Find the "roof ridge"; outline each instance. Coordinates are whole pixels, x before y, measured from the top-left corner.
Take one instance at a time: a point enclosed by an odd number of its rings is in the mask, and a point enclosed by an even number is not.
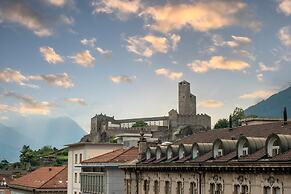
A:
[[[124,150],[126,151],[124,151],[115,157],[110,160],[111,161],[115,159],[125,153],[134,148],[135,148],[134,145],[133,147],[126,149]],[[124,149],[123,147],[122,149]]]
[[[50,181],[64,170],[65,170],[67,166],[59,166],[63,168],[64,169],[62,169],[57,173],[49,179],[38,188],[41,188],[47,183]],[[52,167],[47,167],[50,168]],[[56,168],[55,166],[54,168]]]

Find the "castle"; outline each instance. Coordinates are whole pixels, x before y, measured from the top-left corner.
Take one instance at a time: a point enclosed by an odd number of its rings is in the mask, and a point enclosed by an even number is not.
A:
[[[178,107],[179,113],[177,110],[173,109],[168,112],[168,116],[153,117],[141,118],[136,118],[122,119],[118,120],[113,117],[102,114],[96,115],[91,119],[91,129],[90,134],[84,136],[81,140],[81,142],[108,142],[110,138],[123,133],[140,133],[141,127],[137,127],[133,126],[136,122],[144,122],[148,125],[141,128],[146,132],[144,133],[151,133],[153,138],[158,138],[162,141],[171,141],[185,137],[190,135],[197,131],[206,130],[211,130],[211,117],[206,114],[196,114],[196,96],[191,93],[190,87],[190,83],[186,81],[181,81],[178,85]]]

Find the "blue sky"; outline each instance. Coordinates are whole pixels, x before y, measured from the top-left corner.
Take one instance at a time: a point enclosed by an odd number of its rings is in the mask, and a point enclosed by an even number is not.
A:
[[[69,116],[80,124],[85,130],[89,130],[90,118],[97,113],[105,113],[119,118],[166,115],[169,110],[177,107],[177,81],[186,80],[191,83],[192,93],[197,96],[198,112],[212,115],[212,125],[220,118],[227,118],[229,114],[236,106],[245,108],[290,85],[291,39],[291,0],[244,1],[210,0],[159,1],[153,0],[90,0],[86,1],[66,0],[32,0],[28,1],[12,0],[1,0],[0,5],[0,112],[1,122],[11,121],[15,115],[29,116],[40,115],[44,117]]]

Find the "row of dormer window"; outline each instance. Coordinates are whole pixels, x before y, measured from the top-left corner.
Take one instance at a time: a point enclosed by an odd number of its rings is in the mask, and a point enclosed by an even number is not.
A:
[[[235,151],[238,158],[244,157],[254,153],[259,150],[265,149],[265,154],[269,157],[274,157],[274,156],[285,152],[291,149],[291,135],[277,134],[270,134],[267,138],[259,137],[254,137],[240,136],[238,140],[221,139],[217,139],[212,143],[202,143],[186,144],[162,146],[152,147],[148,147],[145,154],[147,160],[154,158],[158,160],[162,158],[166,158],[168,160],[175,158],[179,159],[183,159],[185,157],[190,157],[194,160],[198,157],[204,154],[212,152],[212,157],[217,158],[228,154]]]

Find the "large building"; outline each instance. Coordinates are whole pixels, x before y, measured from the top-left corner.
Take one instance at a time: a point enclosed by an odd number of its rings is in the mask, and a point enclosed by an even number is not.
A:
[[[178,101],[179,113],[177,110],[173,109],[168,112],[168,116],[153,117],[143,118],[136,118],[122,119],[118,120],[113,117],[104,115],[103,114],[95,115],[91,120],[91,130],[89,135],[84,136],[81,140],[81,142],[107,142],[110,138],[123,133],[139,133],[140,129],[139,127],[132,127],[134,123],[142,121],[145,122],[149,125],[143,128],[144,132],[153,134],[153,138],[158,138],[164,141],[167,141],[181,138],[192,134],[195,132],[203,130],[209,130],[211,127],[211,119],[209,115],[203,114],[197,114],[196,107],[196,96],[191,93],[190,89],[190,85],[187,81],[183,81],[178,83]]]
[[[125,183],[130,184],[127,188],[127,194],[291,194],[291,122],[284,121],[264,124],[248,125],[235,128],[229,128],[212,130],[203,132],[198,132],[190,136],[180,140],[171,145],[165,146],[160,145],[156,147],[145,147],[146,142],[142,140],[139,144],[142,156],[137,164],[124,166],[122,167],[125,171]]]
[[[138,148],[134,147],[124,149],[123,148],[97,156],[82,162],[81,182],[81,192],[84,194],[124,194],[126,190],[124,182],[125,174],[124,176],[124,171],[119,168],[120,165],[131,164],[137,161],[138,153]]]
[[[80,143],[76,143],[67,145],[69,150],[68,151],[68,188],[67,193],[70,194],[80,194],[81,192],[81,187],[80,183],[81,181],[80,174],[81,176],[81,161],[86,160],[96,156],[118,149],[122,148],[124,146],[121,144],[97,143],[87,142],[82,142]]]

